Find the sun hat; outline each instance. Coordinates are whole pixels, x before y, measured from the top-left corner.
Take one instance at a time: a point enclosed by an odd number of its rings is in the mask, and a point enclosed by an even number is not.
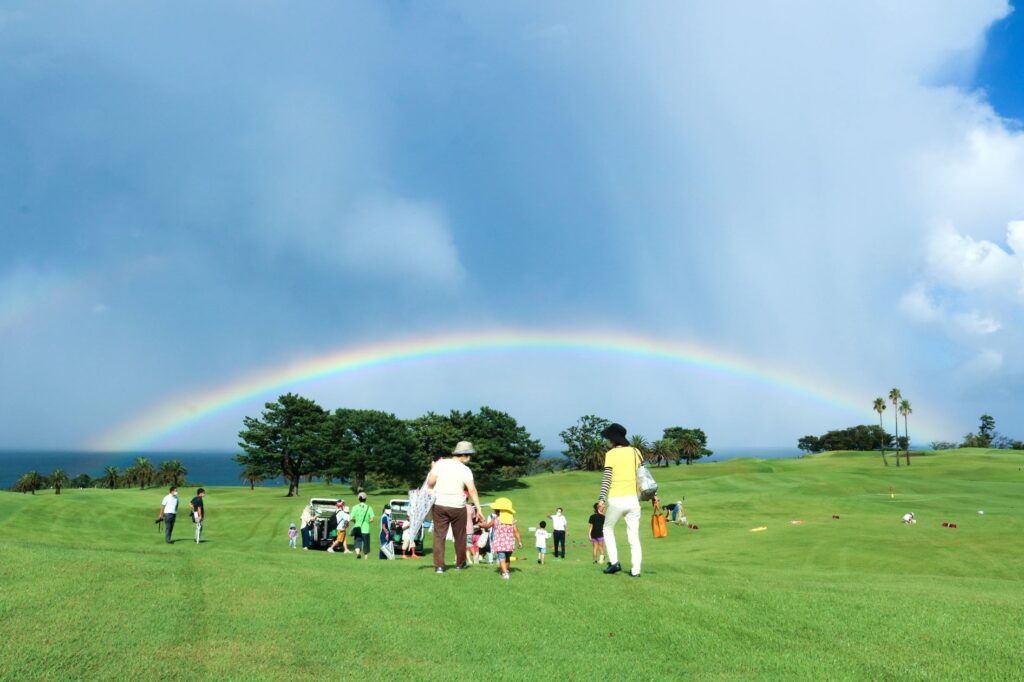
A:
[[[361,502],[366,500],[367,496],[365,492],[361,492],[358,494],[358,498]]]
[[[601,437],[606,439],[615,444],[621,446],[629,445],[629,441],[626,438],[627,430],[621,425],[617,423],[612,423],[601,432]]]
[[[452,454],[455,455],[469,455],[476,454],[473,444],[469,441],[459,441],[455,447]]]
[[[290,528],[296,528],[296,524],[292,523],[290,524]]]
[[[344,501],[338,501],[336,505],[337,508],[343,508],[344,506]]]
[[[497,511],[507,511],[514,514],[516,511],[513,507],[511,501],[506,497],[500,497],[490,504],[491,508]]]

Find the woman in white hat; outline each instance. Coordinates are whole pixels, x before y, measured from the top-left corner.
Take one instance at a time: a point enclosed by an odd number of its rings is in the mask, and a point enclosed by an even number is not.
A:
[[[434,490],[436,497],[433,508],[433,558],[436,573],[444,573],[445,545],[446,535],[451,527],[456,554],[456,569],[460,570],[466,567],[467,550],[466,543],[467,506],[465,502],[465,491],[469,491],[478,519],[483,517],[472,472],[466,464],[476,451],[470,441],[460,441],[456,446],[450,458],[443,459],[435,463],[427,479],[427,488]]]

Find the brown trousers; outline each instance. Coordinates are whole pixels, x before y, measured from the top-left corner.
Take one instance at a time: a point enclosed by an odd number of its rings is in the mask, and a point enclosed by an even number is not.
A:
[[[455,544],[456,558],[456,566],[461,567],[466,566],[467,512],[465,505],[456,508],[441,506],[435,504],[433,508],[433,560],[435,568],[444,568],[445,558],[445,545],[448,528],[451,526]]]

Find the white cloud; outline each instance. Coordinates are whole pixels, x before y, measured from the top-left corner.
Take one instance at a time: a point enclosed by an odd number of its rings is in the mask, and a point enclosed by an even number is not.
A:
[[[465,275],[448,221],[443,211],[431,204],[380,194],[371,198],[335,207],[315,217],[300,209],[292,218],[264,223],[261,227],[261,239],[277,248],[300,253],[314,263],[324,268],[340,268],[346,273],[372,280],[382,280],[414,286],[425,285],[451,286],[461,281]]]
[[[927,261],[930,276],[937,282],[968,292],[983,290],[1024,303],[1024,253],[1008,252],[993,242],[986,240],[976,240],[969,236],[960,234],[948,226],[932,237],[928,246]],[[1024,223],[1011,221],[1008,231],[1008,243],[1015,244],[1019,247],[1024,238]]]
[[[924,284],[918,282],[900,298],[900,309],[912,319],[918,322],[929,323],[941,321],[945,315],[943,310],[932,298]]]
[[[964,374],[969,375],[973,374],[988,375],[993,373],[999,370],[1003,367],[1004,359],[1003,353],[997,350],[986,348],[979,351],[968,363],[964,368]]]
[[[448,222],[442,211],[433,206],[392,197],[378,196],[356,204],[348,220],[340,228],[336,247],[341,261],[357,272],[392,277],[408,277],[413,280],[424,280],[444,284],[457,284],[466,274],[459,258]]]
[[[428,288],[467,282],[465,254],[473,253],[473,268],[511,262],[515,277],[474,277],[456,306],[441,297],[424,305],[424,317],[473,324],[484,316],[516,324],[536,313],[571,324],[590,312],[624,318],[634,329],[708,342],[853,387],[884,378],[955,405],[968,399],[946,385],[948,363],[964,357],[980,372],[1021,366],[1020,288],[1021,228],[1014,222],[1002,247],[1002,226],[1024,214],[1024,135],[995,114],[980,94],[963,90],[990,25],[1010,11],[1004,1],[831,3],[783,1],[776,3],[652,3],[638,6],[464,5],[409,14],[385,7],[314,9],[302,17],[265,7],[242,18],[229,6],[184,17],[161,11],[33,9],[35,32],[18,43],[40,41],[74,69],[46,74],[23,93],[51,92],[18,141],[75,141],[11,170],[15,179],[34,169],[76,169],[77,177],[112,177],[65,163],[78,155],[124,163],[124,175],[88,192],[112,188],[110,204],[120,206],[119,187],[149,186],[173,206],[153,205],[153,218],[178,225],[178,206],[222,206],[221,213],[187,215],[179,235],[215,268],[236,254],[208,253],[211,224],[256,242],[276,257],[225,289],[297,277],[289,267],[350,274],[371,288],[383,281]],[[678,395],[706,397],[729,408],[697,413],[700,424],[742,443],[754,423],[764,423],[759,437],[776,443],[829,424],[808,423],[802,414],[763,409],[771,394],[752,401],[741,384],[651,374],[642,389],[616,405],[624,421],[648,411],[643,395],[658,396],[665,412],[681,411]],[[491,384],[514,413],[533,404],[536,382],[574,413],[594,392],[555,363],[534,382],[524,373]],[[132,346],[178,345],[205,357],[234,357],[234,340],[180,324],[171,333],[140,321]],[[269,311],[295,310],[293,337],[314,339],[319,309],[275,292],[260,303]],[[115,413],[174,387],[129,376]],[[213,292],[186,319],[217,319],[225,297]],[[440,371],[429,396],[442,410],[456,399]],[[254,357],[273,357],[276,342],[254,337],[247,343]],[[386,408],[402,379],[374,383]],[[946,337],[902,324],[900,315],[943,328]],[[145,145],[147,166],[168,171],[150,176],[133,161]],[[102,238],[99,231],[74,242],[88,254]],[[174,193],[182,176],[201,194]],[[78,87],[45,90],[45,84],[67,79]],[[213,379],[198,373],[174,379],[201,384]],[[150,231],[148,209],[131,221]],[[121,317],[126,301],[104,298]],[[46,185],[50,177],[34,174],[27,186]],[[558,285],[570,293],[556,301],[548,295]],[[85,203],[71,207],[80,215],[96,213]],[[527,246],[518,255],[506,253],[510,242]],[[366,315],[386,328],[385,312]],[[530,252],[553,255],[538,266]],[[534,426],[556,433],[563,423]]]
[[[1001,329],[1002,325],[995,319],[989,316],[982,314],[975,310],[965,313],[958,313],[953,317],[953,321],[960,330],[968,334],[978,336],[984,336],[995,333]]]
[[[381,280],[417,286],[423,285],[452,286],[466,275],[444,207],[434,202],[415,200],[380,188],[391,184],[387,171],[378,162],[381,133],[365,112],[325,93],[292,89],[289,96],[268,102],[265,115],[256,122],[250,143],[255,147],[254,182],[259,187],[254,226],[261,240],[274,248],[299,253],[321,267],[336,268],[369,280]]]

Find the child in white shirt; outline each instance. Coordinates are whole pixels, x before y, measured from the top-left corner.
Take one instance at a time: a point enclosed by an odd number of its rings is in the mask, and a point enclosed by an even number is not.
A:
[[[544,564],[546,555],[546,544],[547,540],[550,536],[550,534],[546,529],[546,521],[540,521],[539,528],[535,531],[536,541],[536,546],[538,553],[537,564]]]

